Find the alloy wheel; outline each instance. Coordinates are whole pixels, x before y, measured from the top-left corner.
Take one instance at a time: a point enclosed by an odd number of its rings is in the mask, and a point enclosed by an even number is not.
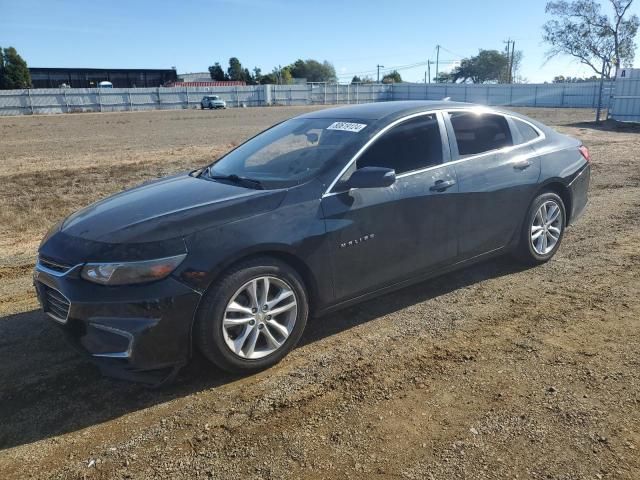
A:
[[[547,200],[541,204],[534,216],[530,230],[530,236],[531,244],[535,252],[539,255],[547,255],[554,249],[560,239],[564,222],[561,207],[554,200]]]
[[[298,315],[297,300],[294,290],[285,282],[278,278],[270,276],[263,276],[251,280],[243,285],[231,298],[226,307],[222,324],[224,341],[229,349],[237,356],[246,359],[258,359],[271,354],[281,348],[293,330]]]

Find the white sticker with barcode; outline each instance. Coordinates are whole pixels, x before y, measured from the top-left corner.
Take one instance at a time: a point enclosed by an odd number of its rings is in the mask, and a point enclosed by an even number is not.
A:
[[[367,126],[366,124],[355,123],[347,122],[335,122],[326,128],[329,130],[336,130],[347,131],[356,133],[359,132]]]

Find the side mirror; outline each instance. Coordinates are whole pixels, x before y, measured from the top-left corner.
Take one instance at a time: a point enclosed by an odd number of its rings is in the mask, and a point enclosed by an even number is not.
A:
[[[396,180],[395,170],[381,167],[364,167],[354,171],[350,178],[345,182],[344,186],[349,189],[352,188],[378,188],[391,186]]]

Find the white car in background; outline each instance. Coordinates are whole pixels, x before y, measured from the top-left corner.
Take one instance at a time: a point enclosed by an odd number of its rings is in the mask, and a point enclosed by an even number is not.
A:
[[[209,108],[210,109],[226,109],[226,102],[219,97],[214,95],[210,96],[204,96],[201,101],[201,109]]]

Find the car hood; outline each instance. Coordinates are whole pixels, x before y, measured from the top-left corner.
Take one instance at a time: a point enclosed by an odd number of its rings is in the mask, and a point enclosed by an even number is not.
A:
[[[150,182],[107,198],[73,214],[64,221],[60,231],[66,235],[87,240],[111,243],[145,243],[185,236],[196,231],[266,212],[278,207],[286,194],[286,190],[255,190],[194,177],[185,173]]]

